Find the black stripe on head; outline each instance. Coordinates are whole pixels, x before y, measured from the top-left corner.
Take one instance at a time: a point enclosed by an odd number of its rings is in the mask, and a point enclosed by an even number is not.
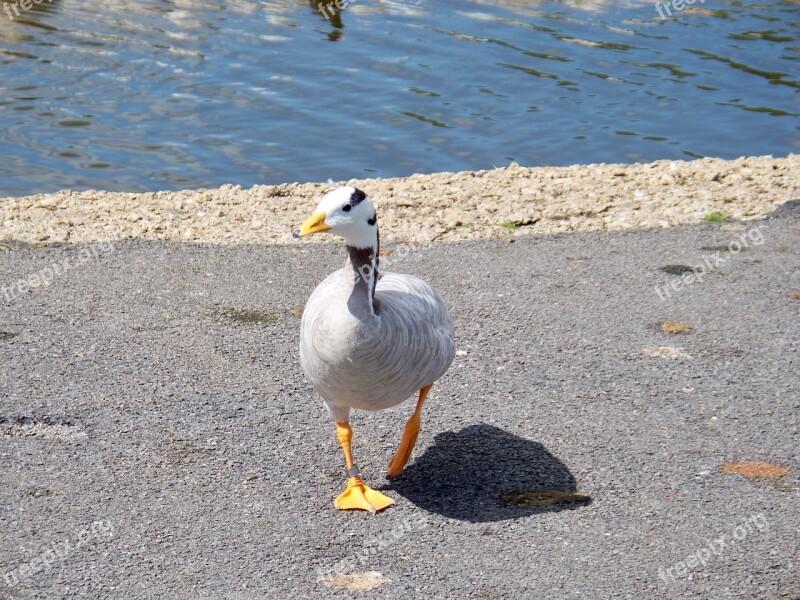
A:
[[[354,207],[358,205],[361,202],[367,197],[365,193],[361,190],[357,188],[354,188],[354,192],[351,195],[350,200],[350,204]]]

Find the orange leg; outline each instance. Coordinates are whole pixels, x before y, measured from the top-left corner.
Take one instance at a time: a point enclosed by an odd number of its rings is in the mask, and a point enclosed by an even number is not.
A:
[[[405,466],[410,458],[416,442],[420,428],[422,406],[428,394],[432,387],[432,383],[420,390],[419,397],[415,411],[407,423],[405,429],[404,434],[397,452],[389,464],[388,477],[392,478],[400,475],[403,471]]]
[[[351,446],[352,430],[348,422],[340,423],[336,422],[337,436],[345,454],[348,478],[347,489],[335,499],[334,504],[339,510],[363,510],[374,513],[394,504],[392,499],[379,492],[368,487],[360,478],[358,469],[354,464]]]

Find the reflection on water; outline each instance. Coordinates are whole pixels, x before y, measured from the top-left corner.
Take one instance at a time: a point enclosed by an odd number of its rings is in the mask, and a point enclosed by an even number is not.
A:
[[[332,41],[336,41],[343,39],[342,30],[344,26],[343,21],[343,10],[338,8],[335,3],[328,0],[309,0],[310,4],[317,14],[330,21],[335,30],[330,32],[329,37]]]
[[[351,0],[344,11],[326,1],[156,0],[46,0],[12,20],[0,11],[0,196],[92,187],[133,191],[306,180],[486,168],[514,161],[529,165],[640,161],[710,155],[785,154],[800,148],[798,90],[800,6],[789,2],[707,1],[660,20],[652,2],[539,2],[520,0],[423,1]]]

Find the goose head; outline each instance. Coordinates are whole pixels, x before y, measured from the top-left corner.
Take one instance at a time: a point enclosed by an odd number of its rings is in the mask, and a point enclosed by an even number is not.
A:
[[[360,249],[375,248],[378,242],[378,232],[376,212],[368,196],[360,189],[350,186],[345,186],[332,191],[325,195],[319,203],[313,215],[303,223],[299,231],[294,232],[294,237],[300,237],[316,233],[326,232],[343,237],[346,244],[351,247]]]

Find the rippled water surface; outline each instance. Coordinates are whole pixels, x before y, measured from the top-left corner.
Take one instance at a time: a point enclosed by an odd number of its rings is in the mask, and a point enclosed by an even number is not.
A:
[[[700,156],[783,155],[800,149],[800,40],[800,4],[791,2],[700,0],[663,21],[652,3],[542,3],[526,1],[352,0],[348,8],[328,21],[314,2],[222,0],[46,0],[13,20],[0,12],[0,196],[59,190],[97,188],[131,191],[207,187],[229,182],[245,185],[486,168],[514,161],[529,165],[643,161]]]

